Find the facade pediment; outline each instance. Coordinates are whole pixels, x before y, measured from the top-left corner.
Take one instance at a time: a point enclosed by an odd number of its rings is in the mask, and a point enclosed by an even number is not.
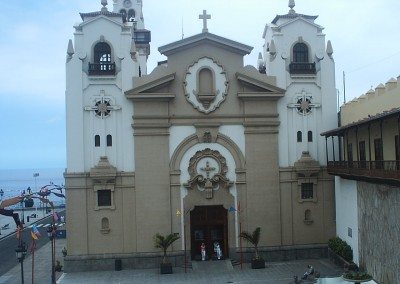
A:
[[[238,54],[245,55],[249,54],[253,49],[253,47],[244,44],[222,37],[215,35],[211,33],[206,32],[199,34],[159,47],[159,52],[164,55],[167,56],[174,54],[186,49],[189,49],[202,43],[207,43],[230,51]]]
[[[141,94],[159,93],[157,94],[168,93],[164,90],[168,88],[171,82],[175,80],[175,72],[170,72],[167,67],[158,66],[150,75],[142,77],[135,78],[135,83],[136,87],[130,90],[125,92],[125,96],[129,99],[133,99],[133,98],[137,97]]]
[[[275,27],[273,28],[276,30],[282,31],[280,30],[283,28],[294,24],[298,24],[298,22],[303,22],[311,26],[312,26],[318,30],[318,32],[323,32],[321,31],[325,28],[317,24],[302,17],[298,17],[296,18],[288,21],[282,24]]]
[[[275,77],[267,76],[258,72],[254,67],[250,66],[246,66],[241,69],[236,73],[236,77],[239,82],[242,86],[246,86],[249,91],[247,92],[267,93],[276,94],[284,97],[285,90],[280,88],[275,85]]]
[[[108,16],[103,14],[100,14],[88,20],[84,21],[77,26],[74,27],[77,29],[81,29],[85,26],[89,25],[93,23],[101,20],[105,20],[111,23],[121,27],[121,28],[125,27],[122,21],[121,15],[119,14],[115,14],[119,16],[119,18],[117,17],[112,17],[112,18]]]

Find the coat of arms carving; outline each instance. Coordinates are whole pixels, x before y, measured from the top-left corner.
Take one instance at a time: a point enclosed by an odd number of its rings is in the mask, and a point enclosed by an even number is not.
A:
[[[207,57],[203,57],[189,67],[186,74],[184,84],[184,89],[187,100],[199,111],[207,114],[215,110],[225,99],[228,89],[228,82],[226,74],[222,66],[212,59]]]
[[[207,199],[213,199],[213,191],[221,189],[227,189],[234,183],[228,180],[226,175],[228,171],[228,167],[225,158],[217,151],[208,148],[197,152],[190,160],[189,164],[188,171],[190,175],[190,179],[184,186],[188,189],[197,189],[205,193]]]

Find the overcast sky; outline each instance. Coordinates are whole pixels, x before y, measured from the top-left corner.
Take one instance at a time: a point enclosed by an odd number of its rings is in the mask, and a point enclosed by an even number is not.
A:
[[[80,22],[79,12],[88,12],[100,10],[100,0],[13,0],[1,1],[0,34],[1,73],[0,80],[0,132],[0,169],[65,167],[65,107],[64,103],[65,81],[65,59],[68,40],[73,37],[73,24]],[[296,0],[295,12],[312,15],[319,15],[316,23],[325,27],[326,39],[332,42],[336,67],[336,86],[343,94],[342,71],[346,71],[346,86],[347,100],[357,97],[380,84],[400,75],[400,38],[398,33],[400,4],[399,0]],[[143,0],[145,22],[146,28],[152,30],[151,54],[149,60],[149,72],[155,67],[157,62],[166,59],[156,51],[159,46],[181,39],[182,33],[182,25],[185,37],[200,33],[202,28],[202,22],[197,18],[204,8],[213,16],[208,25],[210,32],[255,47],[251,55],[245,57],[245,64],[256,65],[258,53],[262,50],[263,41],[262,34],[265,24],[271,22],[276,14],[284,14],[288,13],[287,0],[204,0],[200,1],[184,0],[163,1],[159,0]],[[112,0],[109,0],[109,8],[112,9]]]

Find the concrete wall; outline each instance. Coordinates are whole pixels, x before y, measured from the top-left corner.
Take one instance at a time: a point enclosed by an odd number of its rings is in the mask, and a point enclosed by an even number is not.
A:
[[[337,236],[348,243],[351,247],[353,251],[353,260],[358,266],[359,262],[359,226],[358,219],[357,196],[357,181],[343,179],[339,177],[335,177],[335,182],[336,212],[336,230]]]
[[[399,217],[400,207],[400,188],[374,184],[363,182],[358,182],[357,193],[358,191],[358,206],[359,210],[358,215],[359,222],[360,266],[366,269],[380,283],[400,283],[400,262],[399,251],[400,229],[400,221]]]

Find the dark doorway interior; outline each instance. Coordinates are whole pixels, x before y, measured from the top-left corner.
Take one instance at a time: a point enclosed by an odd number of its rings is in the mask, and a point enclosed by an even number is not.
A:
[[[206,246],[206,251],[207,259],[215,257],[214,247],[214,243],[218,242],[222,250],[223,257],[228,258],[228,237],[227,214],[227,210],[222,206],[196,206],[190,215],[191,227],[191,256],[193,260],[201,260],[201,244],[204,242]]]

